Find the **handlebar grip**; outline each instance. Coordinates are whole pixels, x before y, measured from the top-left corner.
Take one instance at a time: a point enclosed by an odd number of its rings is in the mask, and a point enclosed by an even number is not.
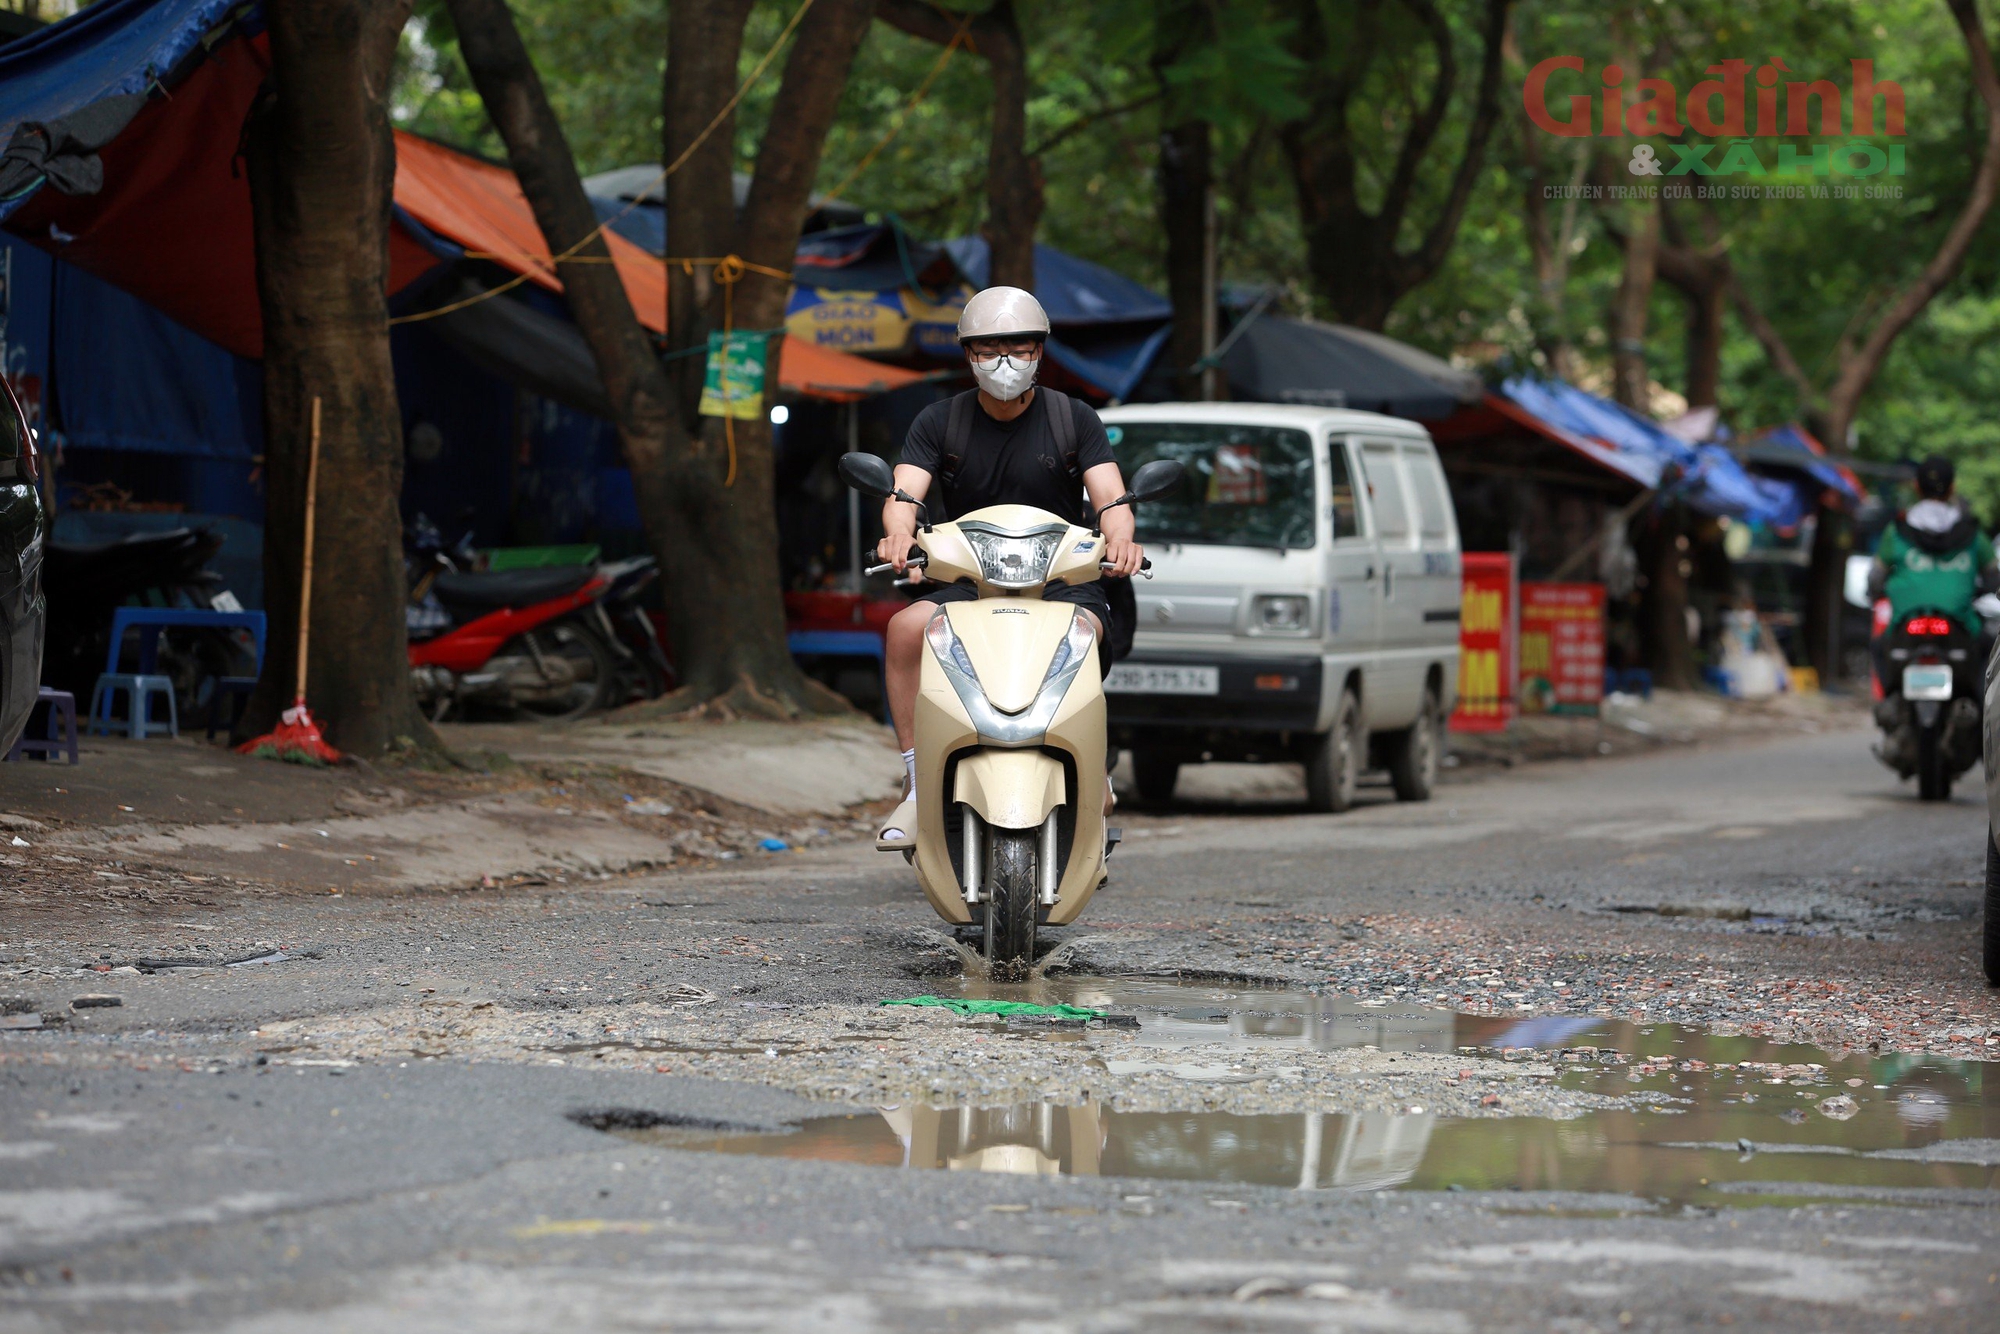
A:
[[[906,568],[915,569],[924,569],[927,565],[927,555],[919,549],[913,549],[906,561]],[[864,575],[871,576],[891,571],[895,568],[892,562],[885,562],[880,564],[863,568]]]

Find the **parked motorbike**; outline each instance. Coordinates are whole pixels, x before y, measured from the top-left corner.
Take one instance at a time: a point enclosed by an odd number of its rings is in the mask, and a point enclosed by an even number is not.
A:
[[[1983,690],[1974,636],[1954,617],[1930,608],[1905,613],[1884,630],[1882,697],[1875,707],[1875,719],[1883,734],[1874,747],[1877,758],[1904,778],[1917,777],[1919,799],[1926,801],[1948,800],[1954,780],[1982,758],[1981,701]]]
[[[179,528],[157,533],[137,533],[106,543],[47,542],[42,570],[48,616],[43,681],[86,701],[107,661],[111,619],[118,606],[143,605],[208,609],[221,591],[219,576],[205,567],[223,545],[221,536],[208,529]],[[205,629],[177,630],[161,638],[157,671],[173,679],[181,718],[201,717],[214,677],[255,674],[255,650],[234,631]]]
[[[982,919],[984,955],[1005,971],[1017,971],[1033,960],[1037,929],[1073,922],[1106,878],[1106,860],[1117,837],[1106,828],[1106,715],[1095,633],[1072,605],[1039,596],[1047,584],[1084,582],[1101,578],[1102,533],[1029,506],[994,506],[934,525],[921,503],[896,490],[889,464],[872,454],[848,453],[838,464],[842,480],[865,495],[916,503],[923,519],[912,564],[934,580],[971,586],[979,598],[941,607],[929,625],[916,705],[917,825],[914,849],[907,851],[927,900],[945,921],[969,926]],[[1159,459],[1142,467],[1114,506],[1160,498],[1180,485],[1182,466]]]
[[[676,677],[654,621],[645,604],[644,594],[658,579],[658,566],[654,558],[641,556],[604,564],[599,569],[610,581],[610,588],[595,610],[602,630],[619,661],[614,703],[657,698],[673,687]]]
[[[413,682],[420,704],[436,722],[470,707],[521,710],[550,719],[573,719],[616,702],[619,657],[607,639],[616,635],[603,621],[602,601],[615,582],[601,568],[582,566],[483,572],[459,567],[471,557],[466,540],[448,550],[421,514],[406,535],[406,565],[412,578],[406,618]]]

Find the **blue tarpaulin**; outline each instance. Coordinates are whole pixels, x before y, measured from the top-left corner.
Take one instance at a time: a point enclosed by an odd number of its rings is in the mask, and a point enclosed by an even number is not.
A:
[[[1808,433],[1795,424],[1787,423],[1761,432],[1744,443],[1739,452],[1753,467],[1801,474],[1825,489],[1835,492],[1847,506],[1858,504],[1862,498],[1861,489],[1853,475],[1827,458],[1823,449]]]
[[[64,119],[106,99],[156,92],[175,66],[198,48],[204,35],[242,5],[242,0],[102,0],[58,23],[0,47],[0,138],[10,134],[23,122],[45,123]],[[0,218],[8,215],[34,192],[32,187],[0,202]]]
[[[1789,528],[1796,525],[1805,512],[1797,488],[1776,479],[1756,476],[1747,471],[1728,449],[1718,444],[1689,445],[1628,408],[1558,380],[1516,377],[1503,383],[1501,392],[1514,403],[1548,425],[1582,441],[1599,460],[1648,487],[1667,490],[1701,512]]]
[[[57,432],[64,448],[113,449],[248,461],[262,453],[261,368],[186,329],[145,303],[14,238],[0,235],[0,259],[12,281],[4,329],[0,329],[10,374],[34,373],[43,424]]]

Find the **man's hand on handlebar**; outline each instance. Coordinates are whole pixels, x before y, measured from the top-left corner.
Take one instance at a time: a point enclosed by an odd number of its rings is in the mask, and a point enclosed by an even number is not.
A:
[[[910,562],[911,558],[919,554],[919,549],[913,543],[910,535],[891,532],[878,542],[876,556],[899,576],[903,575]]]
[[[1143,548],[1133,540],[1107,534],[1102,564],[1106,574],[1121,577],[1131,577],[1139,572],[1145,559]]]

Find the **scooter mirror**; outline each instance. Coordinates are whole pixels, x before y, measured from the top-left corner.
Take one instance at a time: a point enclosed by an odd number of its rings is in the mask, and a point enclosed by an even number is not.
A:
[[[855,490],[877,499],[886,499],[895,492],[893,473],[888,463],[876,455],[860,452],[850,452],[842,455],[837,464],[837,472],[842,481]]]
[[[1143,465],[1134,475],[1128,493],[1132,501],[1143,502],[1161,499],[1171,494],[1181,486],[1185,476],[1185,468],[1181,462],[1170,459],[1157,459]]]

